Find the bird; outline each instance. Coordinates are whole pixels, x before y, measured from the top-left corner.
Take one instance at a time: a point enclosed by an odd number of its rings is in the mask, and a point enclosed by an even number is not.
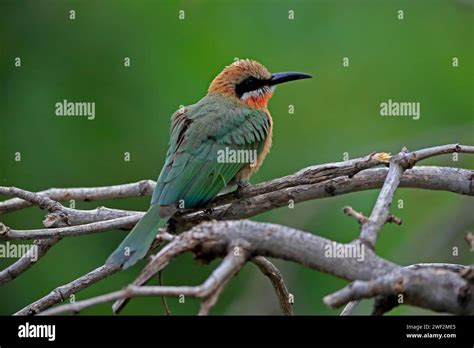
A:
[[[271,74],[264,65],[252,59],[240,59],[225,67],[212,81],[205,96],[196,103],[179,109],[171,116],[170,139],[165,161],[158,178],[148,210],[118,247],[106,260],[106,264],[117,266],[123,269],[129,268],[146,256],[160,228],[179,210],[201,207],[211,202],[219,193],[236,187],[238,191],[248,186],[250,177],[259,169],[270,149],[272,142],[273,121],[267,106],[277,85],[295,80],[311,78],[311,75],[299,72],[283,72]],[[253,161],[245,161],[235,156],[222,156],[223,153],[248,153],[256,155],[239,157],[253,157]]]

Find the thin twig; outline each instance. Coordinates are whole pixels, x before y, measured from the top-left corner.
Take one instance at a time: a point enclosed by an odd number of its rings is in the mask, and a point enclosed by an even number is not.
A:
[[[151,195],[156,185],[154,181],[150,180],[141,180],[141,181],[133,183],[100,187],[84,188],[53,188],[43,191],[37,193],[43,196],[46,196],[56,201],[74,200],[83,201],[104,200],[125,198],[139,196],[146,196]],[[25,200],[20,197],[0,202],[0,214],[2,214],[29,207],[32,205],[32,201]]]
[[[359,212],[355,211],[352,207],[348,206],[347,206],[343,208],[343,213],[347,215],[348,216],[354,217],[358,222],[361,225],[365,223],[368,219],[366,216]]]
[[[199,287],[181,286],[174,287],[172,286],[145,286],[139,287],[131,285],[124,289],[88,299],[68,304],[58,306],[54,308],[39,313],[39,315],[56,315],[69,312],[78,313],[85,309],[96,305],[113,301],[125,298],[144,296],[187,296],[198,297],[198,294],[203,290]]]
[[[340,316],[347,316],[351,314],[355,308],[359,305],[360,301],[350,301],[344,308],[340,314]]]
[[[285,315],[293,315],[293,304],[292,295],[288,290],[281,274],[278,268],[271,262],[267,259],[261,256],[257,256],[251,260],[260,270],[264,275],[268,277],[277,295],[282,313]]]
[[[78,313],[87,308],[103,303],[141,296],[189,296],[203,299],[203,303],[212,297],[213,301],[217,300],[218,292],[228,281],[242,266],[247,259],[243,256],[237,256],[230,252],[204,283],[198,286],[141,286],[129,285],[127,288],[85,300],[59,306],[42,312],[40,315],[56,315],[68,312]]]
[[[134,281],[132,285],[140,286],[144,284],[156,274],[168,265],[175,258],[185,252],[193,250],[199,241],[195,239],[189,238],[187,234],[184,234],[177,237],[172,241],[161,249],[157,254],[153,256],[149,262]],[[128,299],[118,299],[113,305],[113,313],[118,314],[128,302]]]
[[[0,271],[0,285],[5,283],[14,279],[27,270],[37,262],[42,257],[48,252],[50,248],[58,242],[58,239],[52,238],[53,239],[35,240],[27,253],[25,253],[22,257],[2,271]],[[36,247],[36,250],[31,249]]]
[[[390,216],[389,208],[393,198],[394,194],[400,183],[403,172],[407,169],[411,168],[419,161],[438,155],[456,152],[474,153],[474,146],[468,146],[456,144],[449,144],[451,145],[438,146],[411,152],[404,149],[397,155],[391,158],[389,170],[386,178],[373,209],[369,218],[362,227],[360,239],[365,242],[369,246],[373,248],[377,239],[379,232]]]
[[[48,197],[41,194],[35,193],[14,187],[6,187],[0,186],[0,195],[14,196],[21,199],[25,201],[29,204],[34,204],[42,209],[46,209],[52,212],[55,211],[60,210],[64,207],[60,203]]]
[[[374,248],[379,233],[384,224],[386,223],[390,216],[389,208],[393,199],[394,194],[400,182],[401,175],[403,174],[404,168],[400,163],[400,153],[398,156],[392,157],[388,173],[383,186],[379,194],[376,202],[368,219],[362,225],[360,236],[360,240],[367,244],[370,247]]]
[[[366,216],[359,212],[355,211],[352,207],[348,206],[347,206],[343,208],[343,213],[347,215],[347,216],[354,217],[358,222],[361,225],[365,224],[368,220]],[[394,215],[389,213],[386,223],[393,223],[399,225],[403,224],[402,223],[402,219]]]
[[[230,280],[243,266],[247,260],[248,254],[244,248],[236,246],[241,250],[236,253],[232,249],[225,257],[219,267],[214,270],[209,279],[213,281],[213,286],[208,288],[211,290],[203,297],[198,315],[208,315],[210,311],[217,301],[221,293],[226,285]]]
[[[161,299],[165,314],[168,316],[171,315],[171,311],[170,310],[165,296],[161,296]],[[162,271],[158,272],[158,280],[159,286],[163,287]]]
[[[15,315],[30,315],[37,314],[52,306],[57,303],[62,302],[69,298],[70,296],[119,271],[118,267],[108,265],[104,265],[66,284],[56,288],[49,294],[42,298],[27,306],[15,313]]]
[[[111,220],[101,221],[88,224],[73,226],[47,229],[27,230],[15,230],[8,228],[4,233],[0,233],[0,239],[9,240],[22,240],[37,239],[56,238],[77,236],[95,233],[117,229],[128,226],[132,226],[139,221],[142,215],[136,213],[135,215],[123,217]]]

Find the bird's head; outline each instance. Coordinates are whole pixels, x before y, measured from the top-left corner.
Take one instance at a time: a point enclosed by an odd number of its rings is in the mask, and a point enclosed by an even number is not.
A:
[[[297,72],[285,72],[272,74],[261,64],[253,60],[244,59],[246,60],[239,60],[228,66],[213,80],[208,90],[208,94],[220,93],[237,99],[248,106],[254,108],[266,108],[268,102],[277,84],[300,79],[311,78],[311,75]]]

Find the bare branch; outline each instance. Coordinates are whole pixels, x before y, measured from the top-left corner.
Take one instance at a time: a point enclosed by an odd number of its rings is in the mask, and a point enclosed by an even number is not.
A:
[[[27,230],[15,230],[8,228],[2,233],[0,235],[0,239],[19,240],[55,238],[77,236],[100,232],[117,229],[124,227],[130,227],[140,220],[142,214],[135,214],[135,215],[123,217],[111,220],[101,221],[88,224],[73,226],[47,229]]]
[[[341,316],[346,316],[350,315],[355,308],[359,305],[360,301],[351,301],[347,303],[347,304],[342,311],[340,315]]]
[[[201,211],[185,213],[176,217],[182,230],[202,221],[213,219],[217,220],[246,218],[257,215],[270,210],[288,205],[290,201],[296,203],[377,188],[381,187],[388,172],[386,168],[375,168],[361,171],[353,177],[339,177],[315,184],[295,186],[241,200],[222,206],[215,207],[210,211]],[[400,186],[404,187],[443,190],[469,195],[474,195],[474,185],[472,185],[473,171],[461,169],[444,167],[416,167],[405,172],[401,180]]]
[[[339,291],[324,298],[324,302],[333,307],[338,307],[351,301],[383,295],[383,297],[397,296],[399,299],[398,303],[415,304],[420,307],[429,308],[436,311],[445,312],[451,312],[455,314],[464,315],[473,313],[472,300],[471,296],[473,287],[458,275],[450,271],[425,268],[415,271],[408,269],[401,269],[375,279],[370,281],[356,281]]]
[[[400,158],[404,158],[399,155],[398,156],[392,157],[388,173],[373,209],[368,219],[363,223],[360,236],[360,240],[366,243],[374,249],[376,240],[381,229],[389,218],[390,213],[389,208],[392,202],[394,194],[400,182],[400,179],[404,169],[400,163]]]
[[[368,219],[366,216],[359,212],[355,211],[352,207],[348,206],[347,206],[343,208],[343,213],[347,215],[348,216],[353,217],[357,220],[360,225],[364,224]]]
[[[472,284],[474,284],[474,265],[470,265],[472,266],[466,266],[466,268],[460,272],[461,277],[465,279],[471,283]]]
[[[290,200],[296,203],[305,201],[376,188],[381,186],[387,173],[387,168],[375,168],[360,172],[351,178],[345,177],[340,177],[312,185],[307,185],[292,187],[245,199],[213,208],[211,212],[204,209],[178,214],[176,218],[180,231],[203,221],[214,219],[218,220],[246,218],[287,205]],[[32,230],[14,230],[7,228],[0,232],[0,239],[27,239],[75,236],[106,231],[112,229],[131,228],[143,216],[144,212],[131,212],[101,208],[89,211],[64,208],[69,220],[73,225],[80,222],[106,219],[112,216],[125,216],[100,223],[90,223],[77,226]],[[416,167],[405,172],[401,180],[401,187],[407,187],[449,191],[469,195],[474,195],[474,185],[471,185],[474,172],[470,170],[442,167]]]
[[[198,257],[213,252],[218,255],[228,242],[234,240],[243,240],[248,243],[249,251],[255,255],[270,256],[291,260],[323,272],[332,274],[350,280],[368,280],[382,278],[388,274],[394,274],[403,268],[378,257],[371,249],[366,248],[363,262],[353,258],[325,257],[325,252],[334,242],[306,233],[282,226],[246,221],[225,221],[204,223],[185,233],[189,239],[193,237],[202,241],[195,251]],[[406,284],[412,296],[405,296],[405,303],[415,305],[433,310],[461,314],[474,313],[474,301],[464,294],[474,290],[473,285],[469,285],[464,279],[454,272],[437,269],[415,270],[408,269],[403,272],[414,272],[415,277],[408,273]],[[353,242],[342,246],[350,246],[358,242]],[[424,284],[421,290],[418,289],[420,283]],[[438,287],[444,288],[438,291]],[[359,299],[355,297],[349,300]]]
[[[289,292],[284,281],[280,271],[274,264],[267,259],[258,255],[251,260],[260,270],[263,274],[269,278],[278,298],[281,310],[284,315],[293,315],[293,305],[292,296]]]
[[[12,280],[27,270],[49,251],[50,248],[57,243],[58,239],[54,239],[35,240],[32,246],[29,251],[25,254],[18,260],[8,267],[0,272],[0,285]],[[32,248],[36,248],[35,252]]]
[[[89,188],[53,188],[43,191],[37,193],[43,196],[46,196],[56,201],[74,200],[83,201],[88,201],[114,199],[141,196],[147,196],[151,195],[155,187],[155,183],[151,180],[143,180],[135,183]],[[0,203],[0,214],[6,213],[25,208],[31,206],[33,202],[28,200],[20,199],[21,197],[8,200]]]
[[[203,304],[201,308],[201,314],[207,314],[216,301],[220,292],[225,285],[246,262],[246,258],[245,253],[236,255],[231,251],[223,260],[221,264],[214,271],[203,284],[194,287],[186,286],[145,286],[141,287],[133,285],[130,285],[125,289],[85,300],[64,305],[44,311],[39,315],[56,315],[68,312],[78,313],[82,310],[92,306],[107,302],[141,296],[189,296],[203,299]]]
[[[441,154],[456,152],[474,153],[474,147],[454,144],[409,152],[405,150],[392,157],[383,152],[348,161],[310,167],[288,176],[246,188],[236,193],[219,196],[207,207],[179,212],[170,221],[167,231],[182,231],[209,219],[234,220],[252,216],[287,205],[291,201],[295,203],[342,194],[382,187],[370,216],[366,217],[350,207],[345,208],[345,213],[356,218],[361,225],[360,239],[348,244],[341,244],[283,226],[242,221],[230,221],[203,223],[175,238],[163,229],[158,239],[172,241],[154,256],[129,288],[80,304],[88,307],[98,302],[117,300],[114,309],[117,313],[131,296],[147,296],[140,289],[146,288],[149,294],[170,293],[178,288],[191,292],[201,290],[195,296],[203,299],[200,314],[207,314],[230,279],[250,258],[271,280],[285,313],[290,313],[289,294],[277,268],[263,257],[268,256],[294,261],[323,272],[356,282],[337,293],[326,297],[328,303],[334,306],[353,301],[342,313],[349,313],[361,298],[376,297],[374,313],[381,313],[397,304],[389,303],[402,290],[406,303],[435,310],[459,314],[474,313],[474,306],[470,295],[473,290],[474,268],[460,265],[440,264],[427,266],[415,265],[403,268],[377,256],[372,249],[384,224],[390,222],[400,224],[401,220],[390,213],[389,209],[397,187],[406,187],[449,191],[474,196],[474,172],[470,170],[441,167],[413,167],[418,161]],[[115,229],[129,229],[143,216],[143,212],[130,211],[100,207],[93,210],[80,210],[63,207],[58,201],[69,199],[101,199],[119,198],[151,194],[155,182],[145,180],[137,183],[96,188],[56,189],[35,193],[12,187],[0,187],[0,194],[18,197],[0,203],[0,214],[24,208],[33,204],[51,212],[43,223],[47,229],[27,230],[14,230],[0,223],[0,239],[39,239],[34,243],[41,244],[40,257],[60,238],[99,232]],[[178,255],[189,251],[194,252],[199,260],[208,261],[216,257],[224,257],[223,261],[206,282],[197,287],[140,287],[165,267]],[[63,300],[68,296],[119,270],[108,266],[103,266],[70,283],[56,289],[50,294],[21,310],[16,314],[32,314],[40,312]],[[0,274],[0,284],[13,279],[33,264],[23,257]],[[360,248],[364,255],[362,260],[351,257],[328,257],[324,251],[335,246],[345,248]],[[390,160],[390,168],[373,168]],[[236,246],[243,251],[241,255],[230,251]],[[465,239],[470,243],[472,238],[468,234]],[[71,310],[79,310],[86,307],[75,307]],[[56,313],[54,309],[45,313]]]
[[[365,293],[364,297],[372,297],[376,294],[379,295],[375,286],[364,283],[362,287],[360,283],[357,285],[355,284],[351,287],[351,285],[338,292],[327,297],[328,301],[327,303],[331,305],[332,301],[336,301],[335,306],[341,304],[337,301],[346,301],[349,296],[357,296],[354,294],[360,291],[360,294]],[[411,270],[429,269],[434,270],[448,270],[460,274],[462,277],[471,267],[457,264],[441,263],[421,263],[404,267],[404,269]],[[390,301],[391,297],[386,295],[384,298],[379,298],[374,305],[374,313],[381,314],[399,304],[397,301]],[[340,315],[349,315],[360,302],[360,298],[359,300],[353,300],[347,303]],[[351,288],[356,287],[359,286],[363,290],[355,290]],[[373,295],[369,294],[370,290],[374,292]],[[393,297],[393,293],[389,295]]]
[[[99,207],[91,210],[83,210],[68,208],[62,209],[61,213],[54,212],[47,215],[45,220],[43,222],[44,226],[48,228],[76,225],[80,225],[87,224],[99,221],[111,220],[116,218],[139,215],[139,216],[143,216],[145,212],[115,209],[104,207]],[[67,220],[67,224],[63,223]],[[132,227],[132,225],[127,227]]]
[[[401,225],[403,222],[404,221],[400,218],[390,213],[389,212],[386,223],[392,223],[397,225]]]
[[[325,251],[334,247],[334,242],[309,233],[303,232],[284,226],[240,220],[236,221],[207,222],[196,226],[191,230],[182,234],[162,249],[146,267],[138,279],[140,285],[168,264],[172,258],[185,251],[193,251],[198,259],[208,260],[214,257],[223,256],[238,242],[251,255],[270,256],[293,261],[317,270],[349,280],[367,280],[382,278],[379,287],[394,279],[390,278],[385,282],[383,276],[400,273],[401,267],[379,257],[369,248],[365,248],[363,261],[353,257],[327,257]],[[464,294],[474,290],[474,286],[454,272],[443,270],[422,269],[405,271],[423,275],[421,282],[407,272],[407,289],[413,289],[412,296],[405,296],[405,303],[440,311],[461,314],[474,313],[474,301]],[[23,310],[17,314],[29,314],[36,313],[62,300],[78,289],[76,285],[85,283],[79,280],[65,286],[58,292],[64,296],[59,296],[57,291]],[[370,293],[365,290],[359,296],[350,296],[349,301],[373,294],[392,294],[393,290],[374,290]],[[343,247],[354,247],[356,242],[346,244],[337,244]],[[331,305],[337,302],[327,300]],[[339,299],[338,304],[345,302]],[[418,273],[426,271],[431,273]],[[462,299],[459,301],[451,299]]]
[[[176,287],[172,286],[146,286],[140,287],[131,285],[124,289],[85,300],[63,305],[38,313],[40,315],[56,315],[68,312],[78,313],[82,310],[96,305],[113,301],[125,298],[144,296],[192,296],[190,297],[197,296],[202,291],[200,287],[180,286]]]
[[[384,153],[379,154],[373,154],[363,157],[347,161],[318,165],[306,168],[294,174],[243,189],[238,196],[241,198],[246,198],[281,189],[287,187],[313,183],[344,175],[352,176],[361,170],[370,168],[386,162],[386,157]],[[39,196],[46,196],[57,201],[61,201],[73,199],[76,200],[89,201],[107,199],[112,199],[151,195],[155,187],[156,183],[151,180],[144,180],[134,183],[101,187],[81,188],[54,188],[39,192]],[[29,200],[11,193],[3,193],[0,190],[0,194],[12,195],[19,197],[2,202],[0,202],[0,214],[3,214],[28,207],[35,203]],[[215,205],[221,205],[233,201],[236,197],[234,193],[230,193],[219,197],[215,200]],[[9,188],[4,188],[4,192],[7,192]]]
[[[389,212],[389,208],[392,202],[395,191],[400,184],[402,176],[405,170],[414,166],[416,162],[436,155],[455,152],[461,152],[474,153],[474,147],[470,146],[461,146],[458,144],[453,144],[425,149],[409,153],[405,148],[396,156],[391,158],[389,170],[376,202],[369,218],[356,211],[351,207],[345,207],[343,210],[345,214],[356,218],[361,226],[361,231],[359,239],[364,243],[367,243],[371,248],[375,248],[375,243],[379,233],[385,223],[390,222],[400,225],[402,220]],[[348,315],[359,303],[358,298],[349,302],[340,315]],[[374,313],[380,308],[374,308]],[[381,307],[386,304],[380,304]]]
[[[462,146],[458,144],[439,146],[411,152],[404,149],[397,155],[391,158],[389,170],[383,186],[380,192],[369,219],[364,224],[361,231],[361,235],[360,239],[372,247],[374,247],[378,234],[390,215],[389,209],[395,192],[400,183],[401,177],[404,171],[414,166],[418,161],[441,154],[456,152],[474,153],[474,146]]]
[[[350,206],[343,207],[343,212],[347,215],[355,218],[362,227],[366,223],[370,220],[366,216],[361,213],[356,211]],[[359,305],[360,301],[359,300],[349,301],[340,314],[342,316],[346,316],[350,315],[355,308]],[[398,225],[402,223],[401,219],[391,214],[389,214],[387,218],[387,223],[394,223]]]
[[[347,206],[343,208],[343,213],[351,217],[353,217],[357,220],[360,225],[362,225],[368,221],[367,217],[361,213],[356,211],[351,207]],[[394,214],[389,214],[389,215],[386,222],[389,223],[393,223],[399,225],[403,224],[402,223],[402,219],[393,215]]]
[[[353,176],[360,171],[386,163],[389,157],[386,153],[373,153],[373,154],[347,161],[313,166],[301,170],[297,173],[243,189],[239,194],[240,198],[247,198],[289,187],[310,184],[327,180],[339,176]],[[116,199],[140,196],[148,196],[152,194],[156,183],[151,180],[144,180],[133,183],[100,187],[82,188],[52,188],[38,193],[56,201],[75,200],[90,201],[108,199]],[[474,146],[468,146],[456,144],[451,144],[414,151],[408,159],[410,167],[421,160],[437,155],[455,152],[474,153]],[[31,206],[31,202],[17,198],[0,202],[0,215]],[[235,193],[230,193],[217,198],[214,204],[221,205],[232,201],[236,198]]]
[[[137,279],[131,284],[138,286],[145,284],[151,278],[165,267],[174,259],[181,254],[187,251],[193,250],[199,242],[190,238],[185,234],[178,236],[171,242],[162,248],[157,254],[152,257],[150,261],[141,272]],[[114,313],[118,314],[124,307],[128,301],[128,299],[121,299],[114,302],[113,309]]]
[[[469,266],[447,263],[420,263],[412,265],[411,265],[404,267],[405,269],[412,270],[424,269],[443,270],[448,270],[456,273],[460,273],[470,268],[469,267]]]
[[[239,252],[234,252],[234,250],[230,250],[217,269],[215,269],[204,285],[208,289],[209,289],[205,295],[200,307],[199,315],[208,315],[210,311],[217,301],[221,293],[226,285],[230,280],[243,266],[247,260],[248,254],[244,247],[234,246],[234,248],[239,248]]]
[[[162,296],[161,298],[164,311],[167,316],[171,315],[171,311],[170,310],[165,296]],[[161,271],[159,272],[158,273],[158,282],[160,286],[163,286],[163,281],[162,276],[163,272]]]
[[[311,166],[300,170],[293,174],[258,184],[249,186],[238,192],[240,193],[233,192],[217,197],[209,207],[221,205],[234,201],[236,198],[243,199],[253,197],[291,187],[314,184],[343,176],[352,177],[361,171],[377,166],[388,163],[389,154],[383,153],[373,153],[366,156],[346,161]]]
[[[4,195],[13,196],[20,198],[25,201],[29,204],[34,204],[38,206],[42,209],[46,209],[52,212],[61,209],[62,205],[59,203],[46,196],[21,189],[14,187],[6,187],[0,186],[0,195]]]
[[[62,302],[69,298],[73,294],[92,285],[97,282],[121,270],[117,267],[108,265],[103,265],[73,281],[62,286],[55,288],[51,293],[44,297],[27,306],[14,314],[17,315],[30,315],[37,314],[57,303]]]
[[[414,166],[418,162],[425,159],[436,156],[445,154],[454,153],[467,153],[474,154],[474,146],[470,146],[457,144],[449,144],[422,149],[411,152],[406,153],[405,157],[406,161],[406,165],[410,168]]]

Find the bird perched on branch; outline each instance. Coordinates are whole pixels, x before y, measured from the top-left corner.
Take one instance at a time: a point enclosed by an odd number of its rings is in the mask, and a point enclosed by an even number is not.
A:
[[[247,185],[250,177],[261,165],[270,148],[272,140],[272,118],[267,108],[267,104],[274,91],[276,85],[294,80],[310,78],[310,75],[297,72],[270,73],[263,65],[253,60],[239,60],[226,67],[211,83],[206,96],[196,103],[181,109],[174,113],[171,119],[170,141],[164,165],[158,178],[156,187],[152,197],[150,208],[115,251],[107,258],[107,264],[117,265],[123,268],[128,268],[146,255],[158,231],[177,210],[204,206],[215,198],[218,193],[227,187],[236,185],[241,188]],[[242,161],[242,156],[235,155],[248,152],[255,153],[255,161]],[[231,156],[222,156],[222,154],[231,154]]]

